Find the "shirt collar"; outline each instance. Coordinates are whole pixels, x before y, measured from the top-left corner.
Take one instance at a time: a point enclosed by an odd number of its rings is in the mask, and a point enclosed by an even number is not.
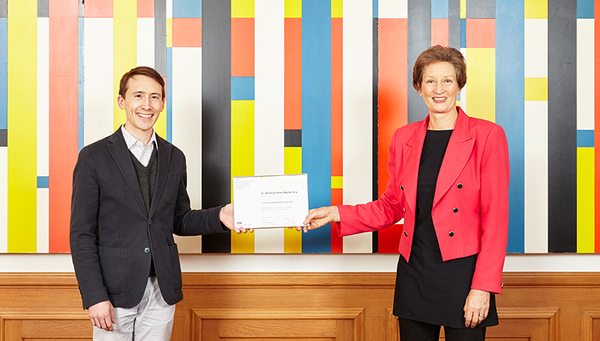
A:
[[[124,127],[124,125],[121,125],[121,130],[127,146],[129,150],[130,149],[138,142],[139,146],[143,146],[143,143],[136,138],[128,131]],[[152,144],[153,145],[157,144],[156,143],[156,135],[153,127],[153,130],[150,141],[149,141],[148,145]]]

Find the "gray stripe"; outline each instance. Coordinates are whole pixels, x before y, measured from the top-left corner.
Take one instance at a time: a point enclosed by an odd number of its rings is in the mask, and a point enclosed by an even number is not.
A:
[[[84,18],[85,14],[83,0],[78,0],[79,2],[78,14],[79,18]]]
[[[460,0],[449,0],[449,46],[460,50]]]
[[[7,147],[7,129],[0,129],[0,147]]]
[[[49,0],[37,0],[37,17],[42,18],[48,18],[49,16]]]
[[[166,1],[154,1],[155,5],[154,9],[155,15],[155,68],[162,76],[166,76],[167,74],[166,57],[167,53],[166,30]]]
[[[0,18],[7,18],[7,1],[9,0],[0,0]]]
[[[302,130],[284,130],[284,147],[302,147]]]
[[[467,0],[466,9],[467,18],[495,18],[495,0]]]
[[[412,85],[412,74],[414,63],[421,52],[430,47],[431,37],[431,5],[430,1],[416,0],[409,0],[408,3],[408,91],[408,122],[410,123],[422,120],[427,116],[428,112],[423,100],[414,89]]]
[[[214,207],[230,202],[231,150],[231,7],[231,1],[215,0],[201,2],[203,15],[202,24],[202,160],[202,201],[203,207]],[[231,252],[231,242],[229,234],[214,234],[203,236],[202,241],[202,253]]]
[[[548,164],[548,210],[549,214],[548,227],[548,252],[577,252],[577,96],[576,77],[577,57],[576,53],[577,47],[577,2],[570,0],[549,0],[548,5]]]

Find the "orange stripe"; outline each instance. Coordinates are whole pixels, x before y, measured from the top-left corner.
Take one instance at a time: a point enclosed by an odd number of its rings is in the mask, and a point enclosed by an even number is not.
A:
[[[88,0],[84,6],[84,16],[90,18],[113,18],[113,0],[96,0],[90,1]]]
[[[332,146],[331,155],[332,159],[331,172],[332,176],[343,176],[343,18],[332,18],[331,26],[332,34],[331,47],[332,77],[331,81],[332,101],[332,110],[331,114],[332,124],[331,140]],[[331,229],[331,253],[339,253],[343,252],[343,238],[338,235],[336,226],[332,224]],[[331,195],[332,205],[339,205],[343,204],[343,189],[336,188],[331,190]]]
[[[343,253],[343,238],[338,235],[338,223],[331,223],[331,253]],[[343,205],[343,189],[332,189],[331,198],[331,205]]]
[[[202,47],[202,18],[172,18],[172,47]]]
[[[254,75],[254,27],[254,18],[231,18],[231,77],[253,77]]]
[[[431,19],[431,44],[432,46],[436,45],[449,46],[449,19]]]
[[[599,83],[600,75],[600,20],[594,20],[595,42],[595,48],[594,52],[595,64],[594,72],[595,76],[595,93],[594,98],[595,108],[594,107],[595,114],[594,133],[595,177],[595,252],[600,254],[600,81]],[[595,18],[600,18],[600,6],[595,6]]]
[[[285,72],[284,89],[285,94],[284,105],[285,116],[284,119],[284,129],[290,130],[293,129],[302,129],[302,18],[285,18],[285,38],[285,55],[284,59],[285,67],[284,74]]]
[[[466,19],[466,38],[467,48],[495,48],[495,19]]]
[[[137,17],[140,18],[153,18],[154,16],[154,0],[138,0],[137,3]]]
[[[49,251],[53,253],[60,252],[69,252],[69,224],[72,171],[76,162],[78,150],[78,3],[73,1],[51,1],[49,9],[49,43],[51,47],[49,54],[49,95],[51,99],[49,106],[49,114],[51,118],[49,124]]]

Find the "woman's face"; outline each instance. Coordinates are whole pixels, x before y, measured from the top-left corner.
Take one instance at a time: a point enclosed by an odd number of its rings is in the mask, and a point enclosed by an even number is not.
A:
[[[460,92],[456,77],[455,69],[453,65],[447,62],[435,62],[424,68],[421,88],[418,92],[423,98],[429,110],[430,115],[437,114],[456,114],[456,106],[457,96]]]

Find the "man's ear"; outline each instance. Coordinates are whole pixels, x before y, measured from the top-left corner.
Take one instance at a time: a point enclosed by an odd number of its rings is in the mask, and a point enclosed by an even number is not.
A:
[[[125,110],[124,99],[120,94],[117,98],[117,102],[120,109],[124,110],[124,108]]]

